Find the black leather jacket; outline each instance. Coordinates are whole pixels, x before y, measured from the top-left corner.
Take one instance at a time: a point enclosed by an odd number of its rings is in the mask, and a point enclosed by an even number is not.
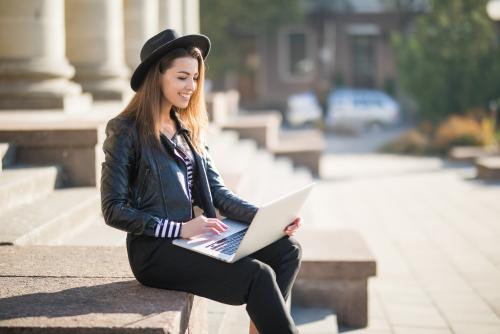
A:
[[[155,217],[184,222],[192,219],[192,205],[182,182],[187,179],[186,166],[173,154],[173,147],[169,140],[162,135],[161,139],[166,150],[162,152],[157,148],[141,145],[138,139],[138,133],[135,125],[131,120],[118,116],[108,122],[106,129],[106,138],[103,146],[105,161],[102,165],[101,190],[101,204],[105,222],[111,226],[136,235],[154,236]],[[207,217],[216,217],[216,207],[223,216],[250,223],[257,211],[256,207],[238,197],[227,188],[208,154],[201,156],[193,148],[189,139],[189,132],[172,113],[172,117],[176,122],[178,128],[192,149],[195,160],[193,194],[194,205],[199,206]]]

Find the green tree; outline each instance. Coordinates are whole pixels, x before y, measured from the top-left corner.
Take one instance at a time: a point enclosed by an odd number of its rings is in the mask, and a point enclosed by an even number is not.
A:
[[[245,46],[242,40],[246,37],[254,37],[262,33],[271,33],[282,24],[298,21],[301,17],[301,11],[300,0],[246,0],[242,1],[234,0],[200,0],[200,19],[201,31],[211,39],[212,43],[211,55],[208,60],[208,67],[207,76],[220,86],[223,80],[225,73],[229,71],[240,72],[247,70],[245,59]]]
[[[485,105],[489,100],[498,96],[500,92],[500,51],[494,44],[495,36],[494,25],[488,17],[485,8],[488,0],[430,0],[430,12],[417,18],[412,32],[408,35],[399,35],[394,38],[394,43],[398,57],[399,79],[403,90],[415,99],[418,105],[420,118],[433,121],[441,120],[450,114],[462,114],[470,108]]]

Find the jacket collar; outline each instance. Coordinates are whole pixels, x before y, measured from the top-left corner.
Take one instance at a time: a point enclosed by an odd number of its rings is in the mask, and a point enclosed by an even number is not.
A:
[[[188,134],[189,137],[190,135],[190,130],[185,126],[184,125],[179,118],[178,118],[176,109],[174,108],[173,107],[170,111],[170,115],[171,119],[173,119],[179,132],[182,132]]]

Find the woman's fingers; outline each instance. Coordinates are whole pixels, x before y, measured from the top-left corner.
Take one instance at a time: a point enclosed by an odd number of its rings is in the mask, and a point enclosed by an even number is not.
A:
[[[230,227],[224,223],[220,220],[216,219],[219,224],[223,226],[223,227],[227,229],[228,228]]]
[[[206,223],[206,227],[211,230],[218,234],[219,234],[227,230],[228,226],[220,221],[221,220],[215,219],[208,219],[208,220]]]
[[[213,219],[217,222],[218,226],[220,226],[223,230],[224,231],[228,229],[229,227],[220,220],[216,219]]]
[[[202,228],[207,232],[211,232],[216,234],[219,235],[222,233],[215,228],[216,227],[210,226],[206,226]]]
[[[301,222],[301,218],[299,217],[297,217],[293,222],[286,227],[285,232],[288,236],[292,236],[297,230],[300,226]]]

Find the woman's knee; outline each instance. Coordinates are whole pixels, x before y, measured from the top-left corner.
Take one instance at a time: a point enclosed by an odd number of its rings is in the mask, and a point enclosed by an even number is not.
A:
[[[294,238],[292,237],[288,237],[290,238],[287,238],[293,253],[294,253],[298,261],[300,261],[302,258],[302,247],[300,243]]]
[[[291,261],[295,262],[300,263],[300,262],[302,258],[302,247],[300,243],[295,239],[292,237],[285,237],[277,241],[280,243],[280,247],[282,247],[282,252],[284,255],[282,259],[283,260],[287,262]]]
[[[273,270],[271,266],[263,262],[258,261],[257,263],[256,261],[256,269],[258,276],[263,276],[268,279],[273,280],[277,279],[276,278],[276,274],[274,270]]]

